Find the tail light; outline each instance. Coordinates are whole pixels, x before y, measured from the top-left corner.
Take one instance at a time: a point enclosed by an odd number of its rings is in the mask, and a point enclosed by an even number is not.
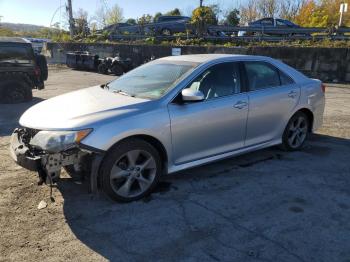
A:
[[[40,75],[40,68],[39,67],[35,67],[35,68],[34,72],[37,77],[41,76]]]
[[[323,82],[321,85],[322,92],[325,93],[326,89],[326,86]]]

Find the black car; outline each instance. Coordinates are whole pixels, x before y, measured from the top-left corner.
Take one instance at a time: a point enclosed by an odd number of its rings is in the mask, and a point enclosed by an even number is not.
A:
[[[251,22],[247,25],[250,27],[259,28],[263,29],[268,31],[263,34],[274,35],[283,35],[289,34],[291,33],[287,31],[285,32],[282,30],[278,32],[269,32],[268,30],[271,28],[277,28],[281,29],[290,28],[300,28],[300,26],[295,24],[292,22],[284,19],[274,18],[263,18],[256,21],[252,22]]]
[[[186,31],[189,27],[189,23],[191,19],[190,17],[182,16],[160,16],[157,21],[158,22],[149,25],[150,28],[157,34],[165,35],[166,36],[171,35],[177,33],[185,33]]]
[[[35,54],[31,43],[27,40],[19,38],[0,37],[0,103],[17,103],[30,101],[32,98],[32,89],[44,89],[44,81],[46,81],[48,77],[48,71],[46,59],[44,55]]]

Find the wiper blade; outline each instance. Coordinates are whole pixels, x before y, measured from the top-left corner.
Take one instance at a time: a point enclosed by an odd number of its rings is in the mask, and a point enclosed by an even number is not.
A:
[[[105,84],[103,84],[99,86],[103,89],[107,89],[108,91],[109,87],[108,83]]]
[[[115,90],[117,91],[113,91],[113,93],[117,93],[125,96],[135,97],[135,95],[130,94],[122,90]]]

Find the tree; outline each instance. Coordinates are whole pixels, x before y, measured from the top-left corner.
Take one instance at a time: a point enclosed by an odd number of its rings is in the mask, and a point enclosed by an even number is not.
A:
[[[278,14],[279,10],[279,4],[278,0],[261,0],[259,2],[258,0],[257,6],[258,12],[259,12],[261,17],[274,17]]]
[[[95,13],[94,18],[97,23],[98,28],[102,28],[106,27],[106,19],[107,11],[105,6],[103,5],[98,8],[97,9]]]
[[[81,8],[78,8],[80,9],[76,12],[74,22],[75,34],[83,36],[87,36],[90,32],[88,22],[88,15],[87,11],[86,11]]]
[[[106,16],[106,25],[110,25],[115,24],[120,22],[124,19],[123,16],[123,10],[124,9],[120,8],[116,3],[112,8],[107,11]]]
[[[137,20],[137,24],[142,25],[143,25],[147,24],[152,23],[153,19],[153,17],[149,14],[145,14],[143,15],[139,18]]]
[[[248,0],[248,2],[243,7],[243,4],[240,8],[240,13],[241,23],[245,24],[253,21],[259,18],[260,16],[259,12],[257,10],[257,5],[255,1],[253,0]]]
[[[126,23],[132,25],[136,25],[137,23],[135,19],[134,18],[130,18],[126,20]]]
[[[159,17],[163,15],[162,14],[161,12],[158,12],[154,15],[153,22],[157,22]]]
[[[281,0],[280,3],[279,17],[288,20],[294,20],[297,15],[299,12],[302,5],[305,0]]]
[[[174,9],[166,13],[165,14],[165,15],[170,16],[180,16],[181,14],[180,10],[177,8]]]
[[[232,9],[234,10],[229,11],[226,16],[225,23],[232,26],[236,26],[238,25],[240,21],[239,14],[240,13],[238,9]]]
[[[216,22],[214,23],[216,24],[218,23],[220,14],[222,13],[222,11],[219,5],[217,4],[212,4],[214,5],[210,5],[209,7],[213,12],[214,13]]]
[[[217,19],[215,14],[211,8],[206,6],[202,6],[204,7],[199,7],[194,10],[192,14],[191,23],[195,25],[197,32],[199,35],[203,35],[206,31],[207,26],[210,25],[217,24]]]

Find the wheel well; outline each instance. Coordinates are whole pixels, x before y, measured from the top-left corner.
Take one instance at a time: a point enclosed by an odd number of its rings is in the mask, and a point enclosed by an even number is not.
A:
[[[157,139],[151,136],[147,135],[134,135],[123,139],[117,142],[117,144],[123,141],[136,138],[141,139],[147,142],[153,146],[155,147],[155,148],[158,152],[161,158],[163,166],[163,170],[166,166],[167,168],[168,158],[167,153],[165,148],[161,142]]]
[[[306,108],[301,108],[303,109],[298,110],[298,112],[302,112],[303,113],[308,117],[309,125],[309,132],[312,132],[314,119],[314,115],[313,115],[312,111]]]

